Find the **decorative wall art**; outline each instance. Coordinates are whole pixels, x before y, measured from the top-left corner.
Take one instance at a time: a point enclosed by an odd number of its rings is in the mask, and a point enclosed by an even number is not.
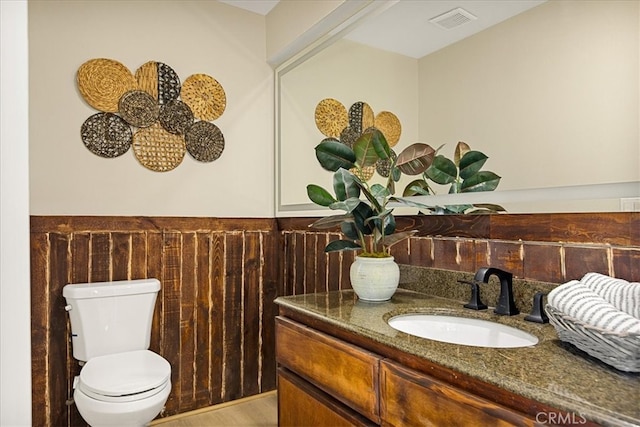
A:
[[[179,165],[187,152],[196,160],[202,162],[212,162],[221,156],[225,143],[223,133],[212,121],[217,119],[224,113],[226,106],[226,95],[221,85],[212,77],[205,74],[195,74],[189,77],[181,84],[179,76],[171,67],[161,62],[149,61],[140,66],[134,74],[124,65],[112,59],[98,58],[89,60],[80,66],[77,73],[77,86],[84,100],[93,108],[100,111],[86,119],[81,128],[81,137],[84,144],[93,153],[104,158],[113,158],[123,155],[132,145],[135,157],[145,168],[160,172],[170,171]]]
[[[371,107],[365,102],[355,102],[348,110],[341,102],[331,98],[325,98],[318,103],[315,110],[315,122],[319,131],[326,137],[323,141],[330,140],[337,141],[351,147],[368,128],[375,127],[383,133],[390,147],[394,147],[399,141],[401,133],[401,124],[396,115],[387,111],[383,111],[375,115]],[[373,166],[366,167],[359,170],[354,168],[350,171],[356,175],[365,182],[372,178],[376,171],[385,178],[389,176],[391,163],[397,156],[395,152],[391,150],[392,159],[380,160]]]

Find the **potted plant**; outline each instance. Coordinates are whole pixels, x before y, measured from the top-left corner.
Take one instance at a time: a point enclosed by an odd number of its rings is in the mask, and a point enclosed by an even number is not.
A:
[[[307,195],[315,204],[344,212],[322,218],[310,225],[318,230],[339,227],[346,238],[329,242],[324,251],[361,250],[350,270],[352,287],[361,299],[371,301],[382,301],[390,299],[398,286],[399,270],[390,251],[390,247],[414,234],[416,230],[396,232],[396,222],[389,203],[394,202],[418,208],[429,208],[427,206],[394,196],[396,183],[402,174],[417,175],[423,173],[432,163],[435,152],[429,145],[421,143],[412,144],[395,157],[382,132],[375,128],[370,128],[363,133],[354,144],[352,148],[336,140],[328,139],[321,142],[315,149],[317,159],[323,168],[333,172],[333,194],[320,186],[312,184],[307,186]],[[385,162],[389,171],[386,184],[369,184],[360,178],[364,169],[375,165],[379,162]]]

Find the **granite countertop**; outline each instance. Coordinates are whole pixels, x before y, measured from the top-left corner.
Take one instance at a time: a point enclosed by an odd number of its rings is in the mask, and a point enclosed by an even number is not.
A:
[[[277,298],[276,303],[385,345],[422,358],[558,409],[575,414],[577,424],[581,420],[580,416],[603,425],[616,426],[640,426],[640,376],[616,370],[558,340],[554,327],[548,324],[543,325],[524,321],[526,313],[515,316],[496,316],[492,310],[476,311],[464,309],[459,301],[404,289],[399,289],[390,301],[381,303],[368,303],[360,300],[349,290]],[[488,320],[517,327],[538,337],[539,343],[533,347],[511,348],[484,348],[452,344],[415,337],[395,330],[386,323],[391,316],[415,312],[457,315]]]

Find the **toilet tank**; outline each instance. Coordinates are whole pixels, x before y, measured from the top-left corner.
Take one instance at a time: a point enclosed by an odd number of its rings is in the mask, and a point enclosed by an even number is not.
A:
[[[73,356],[77,360],[86,361],[94,357],[123,352],[149,349],[152,320],[157,294],[160,289],[160,282],[156,279],[140,279],[140,280],[71,284],[63,286],[63,295],[67,303],[65,308],[68,312],[71,324]]]

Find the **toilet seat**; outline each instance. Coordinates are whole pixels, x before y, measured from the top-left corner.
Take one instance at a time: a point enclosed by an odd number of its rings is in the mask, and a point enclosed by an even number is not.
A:
[[[169,362],[157,354],[148,350],[139,350],[96,357],[89,360],[81,370],[77,388],[88,396],[98,400],[109,402],[129,402],[148,398],[162,391],[170,382],[171,368]]]

